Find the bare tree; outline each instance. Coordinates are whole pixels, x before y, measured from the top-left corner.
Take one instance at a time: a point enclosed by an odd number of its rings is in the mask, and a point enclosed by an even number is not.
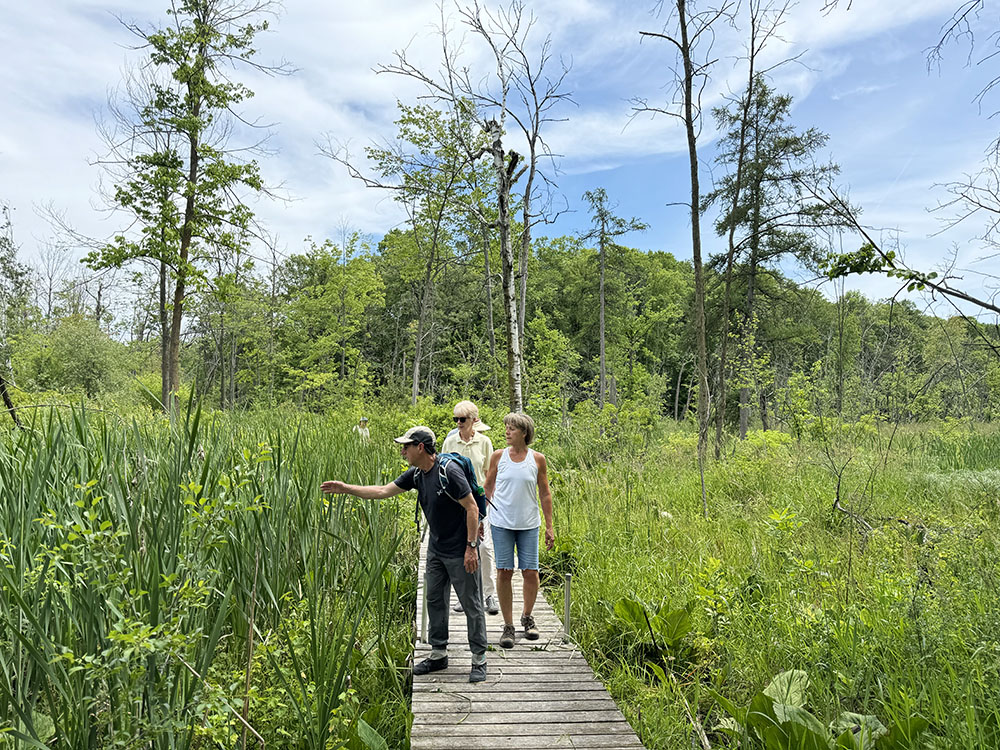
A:
[[[513,411],[523,410],[523,329],[532,226],[547,217],[546,206],[536,207],[542,196],[536,189],[536,180],[550,184],[539,166],[541,159],[553,157],[541,133],[547,124],[554,121],[551,109],[570,96],[561,90],[569,68],[562,64],[559,73],[550,77],[547,69],[553,64],[549,37],[536,45],[533,38],[534,19],[522,0],[514,0],[493,13],[476,1],[457,11],[464,26],[486,45],[491,54],[492,74],[477,79],[460,61],[461,46],[453,46],[442,4],[440,8],[441,68],[432,75],[408,59],[406,50],[396,51],[395,62],[378,67],[377,72],[401,75],[424,84],[428,97],[446,108],[457,119],[471,119],[477,122],[486,142],[466,141],[465,152],[470,165],[485,156],[491,161],[496,202],[496,217],[486,217],[470,202],[464,205],[498,232],[505,318],[509,405]],[[514,122],[524,138],[525,156],[508,145],[507,125]],[[519,199],[522,219],[519,253],[514,254],[513,213]],[[522,177],[527,177],[519,196],[513,189]]]
[[[571,100],[570,94],[562,89],[569,67],[561,61],[558,71],[550,77],[548,71],[552,66],[551,38],[547,35],[537,47],[537,58],[529,37],[536,20],[521,0],[516,0],[492,15],[476,2],[461,13],[470,28],[488,43],[494,54],[502,98],[497,98],[495,90],[483,85],[476,92],[480,105],[506,115],[521,130],[527,150],[523,169],[525,181],[521,197],[521,228],[518,267],[519,279],[518,334],[523,339],[532,228],[537,222],[551,220],[551,194],[548,190],[539,191],[539,179],[546,189],[552,187],[551,178],[538,168],[542,158],[553,163],[554,157],[542,134],[546,124],[564,119],[552,117],[552,110],[561,102]]]
[[[54,240],[43,242],[38,260],[33,268],[35,301],[35,305],[41,312],[47,326],[51,326],[55,312],[59,292],[67,278],[69,263],[68,249],[64,244]]]
[[[678,119],[684,127],[687,144],[690,179],[690,198],[688,203],[691,225],[692,255],[695,281],[694,322],[696,341],[696,365],[698,380],[698,398],[697,407],[699,431],[698,452],[703,513],[707,518],[708,508],[704,477],[709,421],[710,398],[708,380],[706,322],[705,315],[705,283],[702,257],[698,139],[703,124],[702,95],[709,80],[709,73],[716,61],[712,56],[712,48],[717,24],[728,21],[735,10],[735,0],[719,0],[718,4],[700,9],[696,1],[672,0],[669,20],[661,32],[640,31],[641,37],[663,40],[673,46],[679,66],[671,69],[675,95],[671,101],[661,106],[653,105],[644,99],[634,99],[633,112],[668,116]],[[665,3],[659,1],[653,9],[658,14]]]

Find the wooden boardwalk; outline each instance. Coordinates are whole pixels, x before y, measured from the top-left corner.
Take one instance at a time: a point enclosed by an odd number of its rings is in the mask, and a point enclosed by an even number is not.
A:
[[[487,632],[490,648],[487,653],[487,681],[473,685],[467,681],[472,658],[467,643],[467,627],[464,613],[449,612],[449,669],[413,678],[411,750],[481,750],[491,749],[544,750],[559,748],[643,748],[641,743],[575,646],[564,644],[562,624],[540,593],[533,612],[542,638],[528,642],[519,626],[514,649],[506,650],[496,646],[502,631],[502,615],[487,615]],[[424,642],[426,623],[423,612],[423,589],[426,541],[421,545],[414,663],[428,656],[431,647]],[[519,571],[514,574],[514,621],[518,627],[522,601]]]

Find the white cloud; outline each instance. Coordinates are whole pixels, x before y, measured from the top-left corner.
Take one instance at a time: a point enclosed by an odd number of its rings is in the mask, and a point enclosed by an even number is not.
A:
[[[923,208],[934,201],[930,187],[955,175],[955,165],[975,165],[988,127],[971,113],[957,110],[948,127],[934,118],[935,110],[961,100],[949,69],[938,79],[925,77],[921,55],[938,25],[952,11],[953,0],[857,0],[823,16],[814,2],[797,5],[780,32],[787,42],[773,44],[765,64],[802,51],[801,62],[775,71],[775,88],[795,96],[795,119],[800,128],[814,125],[830,133],[830,149],[875,225],[905,227],[910,251],[932,257],[940,242],[927,242],[933,223]],[[299,72],[289,77],[241,76],[257,94],[244,108],[248,117],[273,124],[275,156],[260,161],[268,182],[283,184],[293,202],[256,202],[254,209],[291,250],[307,235],[323,238],[344,218],[362,230],[379,235],[404,218],[390,198],[354,183],[340,166],[318,154],[317,144],[327,133],[355,149],[393,136],[396,98],[411,102],[422,90],[406,78],[372,72],[402,47],[416,64],[435,72],[439,65],[438,15],[435,1],[368,0],[352,3],[294,0],[259,40],[261,62],[288,60]],[[140,61],[144,54],[128,49],[136,40],[115,19],[116,14],[148,25],[165,17],[154,0],[49,0],[44,14],[26,3],[10,4],[0,34],[8,65],[0,66],[0,98],[6,109],[0,124],[0,197],[16,206],[15,229],[28,255],[49,230],[31,208],[50,201],[84,232],[109,236],[119,225],[92,209],[99,170],[87,163],[102,150],[93,120],[127,60]],[[558,114],[568,119],[551,125],[545,134],[573,188],[572,206],[586,183],[615,182],[622,215],[642,214],[656,226],[648,237],[668,237],[671,226],[684,224],[676,208],[650,216],[650,196],[669,189],[660,200],[666,203],[684,194],[683,154],[685,144],[677,122],[667,117],[629,119],[631,97],[645,96],[655,105],[670,98],[670,45],[639,39],[639,30],[658,30],[665,22],[648,14],[652,4],[630,0],[534,0],[537,36],[552,35],[553,64],[573,62],[565,84],[579,106],[565,105]],[[718,37],[716,78],[705,93],[706,109],[743,85],[739,41],[727,30]],[[468,35],[463,50],[477,75],[488,73],[488,54]],[[704,124],[702,162],[711,163],[711,124]]]
[[[843,99],[859,96],[865,96],[887,90],[895,84],[866,84],[832,94],[830,98],[834,101],[839,101]]]

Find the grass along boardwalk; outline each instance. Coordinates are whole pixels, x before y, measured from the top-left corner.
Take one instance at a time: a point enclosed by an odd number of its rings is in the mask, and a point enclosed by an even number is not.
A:
[[[563,625],[540,593],[533,612],[542,637],[536,641],[525,640],[519,627],[514,648],[507,651],[496,646],[502,630],[502,615],[487,615],[488,669],[486,682],[471,685],[468,680],[471,657],[467,643],[467,627],[464,613],[449,612],[449,669],[413,678],[411,748],[415,750],[467,750],[515,748],[519,750],[539,750],[557,748],[643,748],[636,735],[576,647],[563,642]],[[426,639],[423,590],[426,538],[421,545],[414,663],[425,657],[431,649]],[[514,575],[514,621],[518,626],[522,599],[519,572]]]

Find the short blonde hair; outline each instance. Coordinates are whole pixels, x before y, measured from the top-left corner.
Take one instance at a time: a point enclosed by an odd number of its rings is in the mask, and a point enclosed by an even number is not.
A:
[[[472,402],[468,400],[464,400],[459,402],[454,406],[453,413],[457,416],[471,417],[473,421],[477,420],[479,417],[479,411],[477,406]]]
[[[525,413],[511,412],[506,415],[503,419],[505,426],[520,430],[524,433],[525,439],[525,444],[529,445],[533,442],[535,433],[535,425],[531,417]]]

